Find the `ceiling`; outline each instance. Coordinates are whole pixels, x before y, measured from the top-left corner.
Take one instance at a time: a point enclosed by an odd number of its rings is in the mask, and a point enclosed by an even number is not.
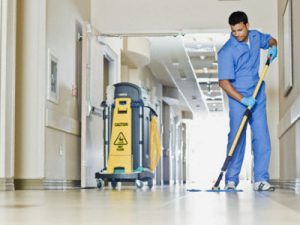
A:
[[[224,112],[224,96],[222,90],[218,87],[217,71],[218,73],[217,58],[217,52],[227,40],[229,36],[229,33],[217,32],[213,33],[192,33],[183,35],[162,37],[154,37],[148,38],[151,45],[151,62],[149,66],[154,75],[159,80],[166,86],[179,88],[178,89],[187,106],[194,114]]]

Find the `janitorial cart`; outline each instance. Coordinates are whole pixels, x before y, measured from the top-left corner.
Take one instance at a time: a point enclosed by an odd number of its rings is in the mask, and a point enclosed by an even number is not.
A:
[[[104,124],[104,168],[100,171],[96,172],[95,176],[98,189],[103,188],[105,182],[110,182],[114,190],[117,186],[118,182],[134,182],[139,189],[143,186],[143,182],[147,182],[148,187],[152,188],[153,184],[154,172],[156,165],[159,160],[161,152],[161,147],[159,135],[159,130],[157,124],[157,114],[154,109],[150,106],[146,92],[141,88],[135,84],[122,82],[114,84],[107,95],[107,100],[102,103]]]

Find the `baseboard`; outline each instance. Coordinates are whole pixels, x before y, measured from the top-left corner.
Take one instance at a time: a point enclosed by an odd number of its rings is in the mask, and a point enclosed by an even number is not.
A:
[[[15,184],[15,189],[18,190],[44,190],[43,179],[16,179],[14,180]]]
[[[80,188],[81,184],[80,180],[68,180],[44,179],[15,179],[15,189],[18,190],[58,190],[73,189]]]
[[[273,185],[277,188],[282,189],[291,190],[297,192],[295,193],[300,193],[300,179],[289,180],[279,179],[271,179],[270,182]]]
[[[12,178],[0,178],[0,191],[14,191],[15,187],[14,186],[14,179]]]
[[[48,180],[44,180],[44,188],[47,190],[67,189],[76,189],[81,188],[81,181],[79,180],[63,180],[47,179]]]

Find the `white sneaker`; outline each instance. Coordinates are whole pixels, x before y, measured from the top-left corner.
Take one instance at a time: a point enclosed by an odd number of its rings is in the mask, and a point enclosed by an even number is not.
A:
[[[224,188],[226,190],[235,190],[236,188],[235,182],[231,181],[228,181]]]
[[[254,190],[257,191],[275,191],[275,187],[271,186],[270,183],[269,183],[266,181],[258,181],[260,182],[255,182],[254,185]]]

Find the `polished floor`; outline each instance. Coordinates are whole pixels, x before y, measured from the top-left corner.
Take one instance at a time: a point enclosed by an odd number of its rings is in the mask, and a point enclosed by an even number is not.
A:
[[[58,190],[52,191],[28,191],[0,192],[0,225],[20,224],[24,225],[73,224],[71,225],[84,224],[115,225],[155,225],[166,224],[183,225],[204,224],[211,225],[215,224],[230,225],[273,225],[300,224],[300,195],[291,191],[277,190],[272,193],[259,193],[253,192],[249,187],[240,193],[220,193],[198,192],[187,192],[185,187],[155,187],[151,191],[147,189],[138,190],[132,187],[124,187],[121,189],[113,190],[109,188],[100,191],[96,189],[69,190],[65,191]]]

